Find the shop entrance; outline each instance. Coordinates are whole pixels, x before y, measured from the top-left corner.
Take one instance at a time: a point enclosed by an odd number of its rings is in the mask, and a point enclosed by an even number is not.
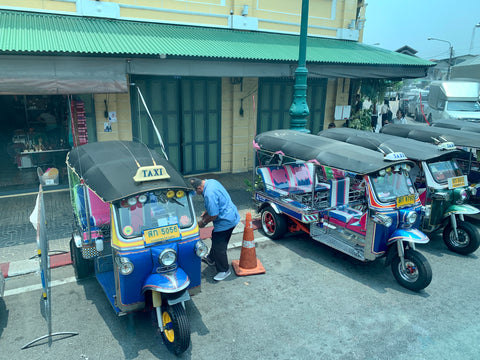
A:
[[[33,191],[38,191],[39,182],[50,189],[66,187],[68,183],[65,161],[67,152],[71,149],[72,139],[69,135],[70,113],[69,105],[78,103],[65,95],[2,95],[0,99],[0,105],[2,110],[0,114],[0,167],[0,194],[21,193]]]

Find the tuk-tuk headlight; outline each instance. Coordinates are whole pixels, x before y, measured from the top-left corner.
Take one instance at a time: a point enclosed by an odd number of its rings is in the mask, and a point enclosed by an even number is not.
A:
[[[124,275],[128,275],[132,273],[134,269],[134,265],[133,264],[128,258],[124,257],[117,257],[117,265],[121,274]]]
[[[391,217],[381,214],[377,214],[372,217],[372,220],[376,223],[389,227],[392,225],[393,221]]]
[[[159,262],[162,266],[170,266],[174,264],[176,260],[177,256],[175,250],[171,249],[164,249],[160,254],[158,258]]]
[[[461,189],[459,193],[459,197],[457,201],[457,204],[461,204],[465,202],[467,200],[468,196],[468,191],[467,193],[466,189]]]
[[[136,205],[137,201],[138,200],[134,197],[129,197],[127,201],[129,206],[133,206]]]
[[[195,245],[195,252],[198,257],[202,258],[206,256],[208,251],[208,248],[206,244],[201,240],[199,240]]]
[[[406,220],[409,225],[413,225],[416,222],[417,218],[417,213],[414,211],[410,211],[406,217]]]
[[[144,194],[143,194],[138,197],[138,201],[142,204],[144,204],[147,200],[147,196]]]

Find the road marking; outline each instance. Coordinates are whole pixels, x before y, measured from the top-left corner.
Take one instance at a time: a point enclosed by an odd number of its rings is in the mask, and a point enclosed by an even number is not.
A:
[[[42,289],[42,284],[34,284],[36,285],[32,285],[24,287],[9,290],[5,290],[4,295],[4,297],[21,294],[27,292],[34,291]],[[63,285],[69,283],[75,282],[77,278],[73,277],[69,277],[61,280],[55,280],[50,282],[50,286],[51,288],[55,286]]]

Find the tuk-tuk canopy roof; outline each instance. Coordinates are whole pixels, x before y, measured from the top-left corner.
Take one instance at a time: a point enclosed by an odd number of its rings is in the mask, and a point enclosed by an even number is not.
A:
[[[322,165],[336,168],[359,174],[367,174],[375,172],[385,168],[389,166],[405,162],[405,160],[401,161],[385,161],[383,155],[378,152],[335,140],[301,132],[292,130],[274,130],[262,133],[256,136],[254,141],[254,145],[257,149],[267,151],[273,153],[282,152],[285,156],[304,161],[316,161]]]
[[[349,128],[332,128],[318,132],[318,135],[337,140],[356,145],[386,154],[394,152],[401,152],[405,154],[407,158],[417,161],[425,161],[440,157],[449,154],[453,154],[459,152],[456,150],[442,150],[435,145],[407,138],[403,139],[396,136],[381,133],[377,133]]]
[[[457,146],[480,148],[480,136],[476,133],[472,133],[467,131],[444,128],[422,125],[400,124],[389,124],[383,127],[379,130],[383,133],[416,140],[435,144],[439,142],[452,142]]]
[[[473,122],[464,120],[450,119],[449,120],[439,121],[435,121],[432,125],[433,127],[450,128],[448,129],[463,130],[469,132],[473,132],[480,133],[480,123],[478,122]]]
[[[106,202],[116,201],[140,193],[160,189],[177,188],[190,189],[183,178],[167,160],[163,158],[160,154],[141,143],[128,141],[105,141],[86,144],[73,149],[67,154],[67,166],[83,180],[87,186]],[[156,164],[164,167],[169,178],[158,180],[135,182],[133,178],[136,174],[139,167],[152,166]]]

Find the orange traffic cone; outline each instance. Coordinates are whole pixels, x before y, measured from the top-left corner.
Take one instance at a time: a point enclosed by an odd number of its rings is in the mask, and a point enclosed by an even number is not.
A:
[[[262,274],[266,272],[260,261],[256,257],[256,252],[255,247],[251,213],[249,211],[246,215],[246,220],[241,251],[240,260],[233,260],[232,265],[237,276],[242,276],[253,275],[258,274]]]

